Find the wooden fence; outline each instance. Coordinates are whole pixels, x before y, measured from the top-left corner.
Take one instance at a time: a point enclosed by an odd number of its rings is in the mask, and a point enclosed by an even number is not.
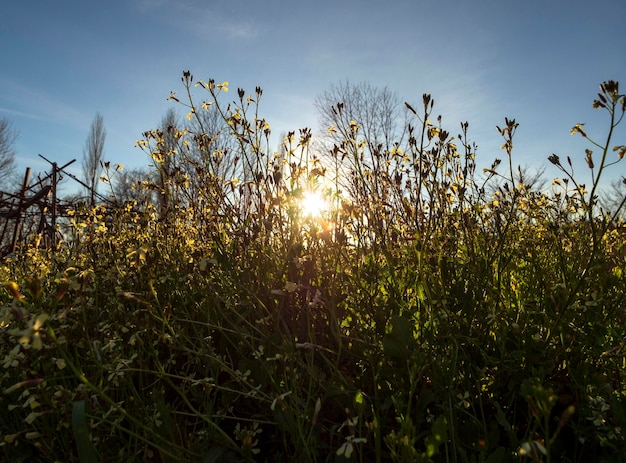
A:
[[[14,192],[0,191],[0,257],[5,257],[15,253],[22,246],[27,244],[37,246],[55,248],[59,237],[57,227],[57,220],[71,204],[60,201],[57,195],[59,183],[66,175],[82,183],[72,175],[63,170],[75,162],[75,159],[60,167],[56,164],[39,155],[45,160],[51,164],[51,170],[43,175],[39,175],[35,181],[31,183],[31,169],[27,167],[20,191]]]

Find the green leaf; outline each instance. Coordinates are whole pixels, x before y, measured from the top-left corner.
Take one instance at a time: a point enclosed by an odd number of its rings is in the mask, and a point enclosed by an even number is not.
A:
[[[505,461],[506,455],[506,450],[504,447],[500,446],[487,458],[486,463],[498,463],[504,461]]]
[[[439,446],[447,441],[447,421],[445,416],[439,416],[435,421],[432,428],[432,434],[428,436],[425,440],[426,452],[426,456],[430,458],[431,457],[438,453]]]
[[[161,426],[157,427],[157,431],[164,439],[164,441],[175,442],[177,441],[176,437],[176,426],[172,418],[171,413],[170,407],[162,400],[157,404],[157,410],[159,414],[159,418],[161,422]]]
[[[517,442],[517,438],[509,422],[508,421],[506,416],[499,403],[496,401],[494,404],[496,408],[496,420],[499,425],[506,430],[508,436],[511,442]]]
[[[100,461],[96,450],[89,437],[89,432],[87,427],[87,423],[85,411],[85,400],[73,402],[72,413],[72,425],[73,435],[75,440],[80,462],[83,463],[91,463]]]
[[[202,458],[202,463],[219,463],[224,455],[228,455],[225,448],[218,445],[211,448],[207,454]]]
[[[394,316],[391,321],[391,332],[385,335],[383,339],[384,354],[395,360],[405,360],[408,358],[409,350],[409,346],[413,340],[413,327],[411,322],[406,318],[399,316]]]

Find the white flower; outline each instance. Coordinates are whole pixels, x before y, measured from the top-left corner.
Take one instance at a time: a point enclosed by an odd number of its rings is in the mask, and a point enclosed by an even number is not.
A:
[[[350,458],[354,450],[354,444],[363,443],[367,442],[367,438],[356,438],[353,436],[347,436],[345,441],[339,448],[336,453],[339,456],[343,455],[347,458]]]

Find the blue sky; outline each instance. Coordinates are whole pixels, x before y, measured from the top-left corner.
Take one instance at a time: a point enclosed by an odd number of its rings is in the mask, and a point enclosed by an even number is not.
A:
[[[96,111],[102,113],[107,133],[105,159],[131,168],[148,164],[148,159],[134,144],[144,130],[154,129],[172,103],[166,101],[171,90],[182,92],[181,71],[189,69],[197,80],[229,81],[233,99],[239,86],[251,92],[258,84],[264,91],[260,112],[271,123],[274,134],[302,127],[318,128],[313,100],[333,83],[366,81],[375,86],[386,86],[408,102],[420,102],[422,93],[431,93],[435,99],[435,112],[443,115],[444,123],[454,135],[461,121],[470,122],[470,136],[479,145],[478,160],[482,166],[503,155],[495,128],[506,116],[519,122],[514,162],[535,167],[546,166],[549,179],[559,174],[545,159],[552,153],[572,157],[579,172],[584,175],[584,142],[569,133],[576,122],[586,122],[589,133],[604,137],[608,115],[590,107],[601,82],[608,79],[619,80],[626,91],[626,0],[509,0],[425,1],[419,0],[286,2],[278,0],[253,1],[193,0],[112,0],[108,2],[27,0],[3,5],[0,31],[0,117],[7,117],[21,134],[17,145],[19,168],[45,171],[49,166],[38,157],[39,153],[61,165],[75,158],[74,173],[79,173],[84,143]],[[611,170],[613,179],[626,174],[626,163]],[[626,123],[614,142],[626,144]]]

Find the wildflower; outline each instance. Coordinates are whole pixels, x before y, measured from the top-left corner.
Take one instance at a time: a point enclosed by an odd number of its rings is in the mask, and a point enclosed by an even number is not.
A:
[[[253,357],[258,360],[262,358],[264,355],[264,347],[263,345],[259,345],[258,349],[252,353]]]
[[[354,444],[364,443],[368,442],[366,438],[356,438],[353,436],[347,436],[345,441],[339,448],[336,453],[339,456],[343,455],[347,458],[351,458],[352,454],[354,451]]]
[[[227,121],[227,124],[231,126],[235,125],[236,126],[241,122],[242,118],[242,117],[238,109],[233,113],[231,114]]]
[[[298,284],[293,282],[287,281],[285,284],[284,291],[285,291],[289,293],[296,291],[297,287],[298,289]]]
[[[397,147],[399,146],[395,145],[390,152],[391,155],[397,155],[402,156],[403,154],[403,150]]]
[[[28,424],[32,424],[35,420],[36,419],[41,416],[48,413],[49,412],[32,412],[25,418],[25,422]]]
[[[571,135],[575,135],[576,133],[580,133],[582,136],[586,138],[587,136],[583,129],[584,123],[577,123],[571,130]]]
[[[547,451],[541,441],[533,441],[524,442],[521,446],[518,452],[520,456],[528,456],[534,460],[532,461],[540,461],[539,453],[543,454],[544,456],[547,455]]]
[[[621,146],[617,146],[613,147],[613,151],[616,152],[617,152],[618,159],[623,159],[626,155],[626,145],[619,145]]]
[[[34,319],[29,322],[28,327],[20,332],[21,336],[18,341],[21,345],[32,345],[32,349],[38,350],[42,348],[43,342],[40,335],[40,331],[43,329],[43,325],[49,317],[45,314],[41,314]]]
[[[471,404],[470,405],[469,398],[470,396],[468,391],[465,391],[464,394],[459,393],[458,395],[457,393],[457,398],[459,399],[458,404],[459,406],[463,406],[465,408],[469,408]]]
[[[11,294],[13,298],[19,300],[23,298],[24,296],[19,292],[19,288],[16,282],[11,281],[6,283],[5,282],[5,287]]]
[[[292,392],[293,391],[289,391],[280,395],[275,399],[273,401],[270,407],[271,410],[274,411],[276,407],[276,405],[279,405],[281,410],[283,411],[287,408],[284,402],[285,397],[291,394]]]
[[[435,137],[439,134],[439,130],[437,127],[433,126],[431,126],[430,128],[429,126],[427,133],[429,140],[430,140]]]
[[[259,440],[254,438],[262,432],[257,422],[254,422],[251,429],[247,428],[241,429],[240,425],[238,422],[235,428],[235,432],[236,438],[240,440],[242,445],[243,450],[252,454],[256,454],[260,453],[260,449],[254,447],[258,446]]]
[[[55,361],[55,364],[59,370],[65,369],[67,365],[65,360],[61,358],[57,358]]]

